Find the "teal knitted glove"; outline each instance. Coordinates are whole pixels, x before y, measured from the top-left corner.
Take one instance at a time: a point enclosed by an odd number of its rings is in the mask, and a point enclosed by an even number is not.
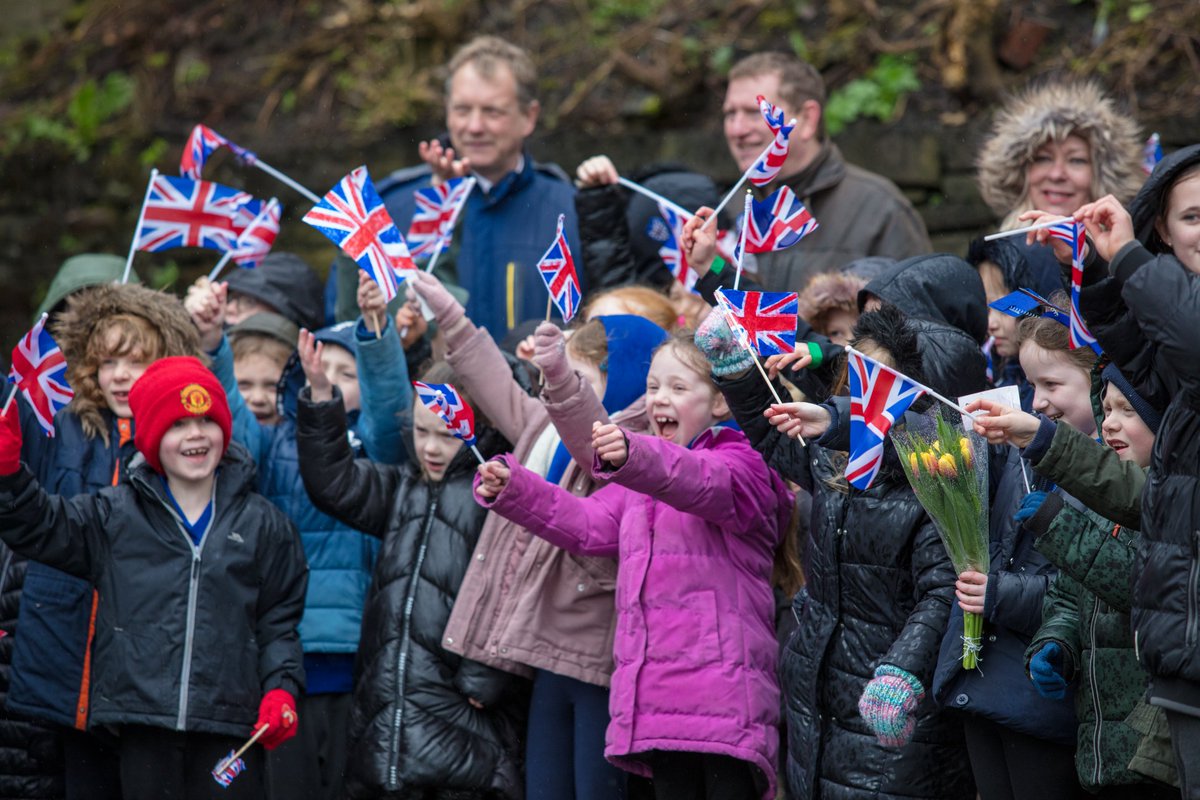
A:
[[[904,670],[889,664],[882,664],[876,670],[873,679],[867,683],[858,705],[860,714],[882,744],[891,747],[901,747],[910,741],[916,722],[914,712],[924,697],[925,689],[917,678]]]
[[[694,341],[710,362],[713,374],[719,377],[731,375],[750,369],[754,364],[749,352],[740,345],[719,309],[714,308],[697,329],[694,336]]]

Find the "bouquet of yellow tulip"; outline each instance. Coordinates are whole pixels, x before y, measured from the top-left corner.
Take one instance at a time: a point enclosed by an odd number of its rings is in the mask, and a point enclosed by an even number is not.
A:
[[[900,429],[894,427],[891,432],[892,440],[905,466],[905,472],[916,496],[933,521],[957,574],[970,570],[987,573],[989,566],[987,446],[982,438],[947,422],[939,406],[919,417]],[[965,670],[977,667],[982,638],[983,622],[980,614],[965,613],[962,663]]]

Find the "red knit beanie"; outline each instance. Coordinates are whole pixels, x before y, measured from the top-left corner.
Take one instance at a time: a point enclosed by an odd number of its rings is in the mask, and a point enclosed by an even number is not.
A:
[[[177,421],[192,416],[205,416],[216,422],[222,429],[224,436],[224,451],[228,449],[232,432],[232,417],[223,389],[214,375],[196,357],[180,356],[159,359],[151,365],[133,385],[129,394],[129,404],[135,427],[134,444],[155,471],[161,474],[160,443],[167,430]]]

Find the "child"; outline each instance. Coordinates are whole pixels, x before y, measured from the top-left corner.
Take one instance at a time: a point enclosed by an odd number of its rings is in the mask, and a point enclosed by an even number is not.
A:
[[[281,420],[277,402],[279,385],[285,368],[295,351],[299,328],[285,317],[269,312],[257,312],[229,329],[228,336],[233,356],[233,368],[239,391],[247,407],[254,415],[260,425],[275,425]]]
[[[95,687],[89,724],[117,729],[122,790],[124,798],[258,796],[261,792],[261,756],[256,750],[246,753],[248,771],[225,791],[209,775],[215,764],[254,730],[268,725],[259,741],[270,749],[296,733],[294,698],[304,681],[297,633],[307,576],[302,550],[294,528],[279,511],[253,490],[254,468],[243,449],[228,449],[232,421],[219,384],[196,358],[169,356],[148,367],[129,392],[128,403],[139,424],[133,440],[141,458],[132,461],[127,482],[70,499],[47,494],[17,460],[22,434],[12,413],[0,423],[0,536],[17,552],[40,559],[93,584],[99,592],[93,667]]]
[[[166,356],[198,355],[196,329],[176,297],[137,285],[105,282],[70,291],[51,328],[67,360],[67,378],[76,395],[70,405],[55,417],[56,437],[47,440],[38,429],[26,427],[26,440],[41,439],[37,464],[26,462],[47,491],[67,498],[97,493],[126,479],[136,431],[128,401],[131,386],[153,361]],[[112,736],[88,723],[92,672],[91,652],[98,598],[88,582],[33,559],[28,566],[15,643],[8,710],[63,726],[67,795],[85,791],[90,798],[119,798],[121,793]]]
[[[1075,700],[1079,723],[1075,761],[1078,780],[1086,790],[1103,798],[1178,798],[1178,792],[1147,782],[1128,768],[1141,736],[1126,721],[1144,693],[1148,677],[1138,666],[1129,618],[1131,578],[1139,533],[1141,493],[1161,413],[1141,398],[1114,365],[1105,368],[1103,446],[1067,425],[1059,425],[985,401],[974,404],[990,413],[977,419],[976,430],[990,439],[1018,445],[1040,475],[1055,481],[1086,505],[1086,510],[1074,507],[1057,494],[1034,493],[1026,503],[1032,511],[1024,525],[1037,536],[1036,547],[1062,569],[1047,593],[1041,625],[1027,650],[1025,659],[1037,690],[1045,697],[1063,697],[1067,687],[1079,679]]]
[[[859,490],[845,482],[844,465],[849,412],[849,398],[835,398],[821,406],[805,403],[773,404],[769,390],[720,317],[714,314],[699,333],[719,386],[738,421],[765,462],[813,495],[811,523],[804,553],[806,584],[791,605],[798,623],[780,658],[780,680],[784,693],[788,745],[787,772],[789,795],[800,800],[825,796],[856,798],[888,797],[962,799],[974,796],[955,729],[928,695],[952,593],[953,571],[936,529],[911,490],[890,440],[885,443],[883,466],[868,490]],[[919,351],[916,330],[897,308],[889,305],[859,316],[853,346],[875,359],[919,380],[923,359],[945,357],[943,350]],[[791,437],[797,429],[809,442],[804,446]]]
[[[840,272],[815,274],[799,296],[799,314],[814,331],[838,345],[847,345],[852,335],[853,327],[859,315],[858,294],[868,282],[856,276]]]
[[[959,608],[954,609],[943,645],[934,691],[939,702],[963,714],[963,725],[972,767],[983,800],[1036,797],[1065,798],[1082,796],[1075,768],[1076,723],[1073,690],[1056,697],[1043,697],[1027,679],[1024,655],[1042,621],[1043,600],[1059,569],[1032,546],[1036,535],[1025,525],[1006,526],[991,518],[992,556],[988,574],[972,571],[961,573],[956,586]],[[1016,342],[1021,365],[1033,389],[1032,407],[1051,421],[1061,421],[1089,439],[1096,429],[1091,401],[1091,372],[1097,357],[1089,348],[1070,349],[1068,328],[1050,318],[1030,318],[1019,321]],[[985,637],[981,670],[960,670],[963,610],[984,615]],[[1027,495],[1015,516],[1017,523],[1025,522],[1033,495]]]
[[[296,399],[306,377],[296,358],[284,372],[280,423],[266,427],[249,411],[237,388],[230,346],[221,331],[225,286],[204,282],[190,290],[187,302],[232,410],[234,439],[248,448],[258,466],[260,490],[289,516],[300,531],[311,572],[300,633],[304,648],[307,689],[298,709],[308,722],[302,735],[268,759],[269,791],[272,798],[303,796],[333,800],[340,790],[345,754],[345,726],[352,699],[353,664],[360,637],[362,612],[378,547],[377,539],[354,530],[320,512],[312,504],[301,479],[295,439]],[[348,436],[354,449],[382,463],[402,463],[405,459],[401,430],[410,412],[412,394],[397,333],[387,320],[380,291],[364,274],[360,274],[359,301],[366,317],[378,312],[384,323],[379,339],[362,319],[318,330],[315,337],[324,344],[323,363],[328,378],[340,388],[351,420]]]
[[[475,546],[486,513],[470,501],[475,457],[418,398],[413,407],[414,462],[400,468],[353,458],[342,400],[320,368],[320,345],[307,333],[301,339],[300,358],[311,386],[301,393],[297,418],[297,442],[302,476],[315,505],[346,524],[383,540],[365,607],[350,720],[346,784],[349,797],[426,797],[483,798],[523,798],[518,744],[525,715],[515,676],[446,651],[439,641]],[[477,412],[476,433],[480,450],[489,455],[508,446]],[[422,376],[426,382],[459,384],[456,377],[443,362]],[[472,399],[459,389],[468,405]]]
[[[740,432],[717,424],[729,416],[725,402],[708,377],[703,356],[687,335],[676,335],[657,350],[647,378],[645,405],[653,433],[631,434],[612,423],[593,426],[594,476],[606,485],[589,498],[579,498],[542,480],[508,455],[481,466],[476,494],[482,504],[555,544],[582,555],[620,556],[618,575],[618,629],[606,757],[629,771],[652,775],[659,800],[697,796],[774,797],[779,697],[775,674],[774,602],[771,587],[773,554],[785,535],[793,501],[782,481],[761,462]]]
[[[611,557],[583,557],[567,552],[496,514],[488,516],[443,636],[445,649],[533,680],[529,727],[526,739],[526,779],[528,800],[620,800],[626,796],[625,774],[604,759],[604,732],[609,723],[609,695],[617,621],[614,612],[616,565]],[[581,496],[597,488],[590,471],[579,464],[591,464],[590,422],[609,418],[638,430],[649,429],[645,405],[641,400],[651,353],[667,334],[645,318],[618,315],[597,318],[571,336],[576,344],[566,349],[561,331],[549,323],[538,327],[532,357],[545,376],[544,404],[525,392],[487,331],[472,324],[461,306],[435,278],[418,273],[413,287],[433,311],[447,346],[447,361],[497,429],[513,444],[512,457],[546,480]],[[570,454],[587,452],[586,460],[573,462]]]

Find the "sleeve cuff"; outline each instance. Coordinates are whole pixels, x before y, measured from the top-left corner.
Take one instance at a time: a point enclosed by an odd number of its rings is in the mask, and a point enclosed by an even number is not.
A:
[[[1041,504],[1037,511],[1026,523],[1026,527],[1038,537],[1045,535],[1048,531],[1050,526],[1064,506],[1063,496],[1053,492],[1047,494],[1046,498]]]
[[[1110,273],[1116,280],[1119,285],[1123,285],[1142,265],[1153,260],[1154,256],[1136,239],[1121,247],[1110,263],[1109,268]]]
[[[840,419],[839,411],[836,405],[832,403],[826,403],[821,405],[830,415],[830,423],[827,429],[817,440],[817,444],[824,447],[834,447],[838,440],[838,427]]]
[[[1057,425],[1043,415],[1040,419],[1038,430],[1033,439],[1022,451],[1022,456],[1035,466],[1044,458],[1050,447],[1057,429]]]
[[[819,343],[812,341],[803,342],[808,350],[811,358],[811,362],[807,369],[816,369],[820,367],[824,360],[824,355]]]
[[[720,275],[728,263],[719,255],[714,257],[714,259],[709,269],[710,272],[716,275]]]

